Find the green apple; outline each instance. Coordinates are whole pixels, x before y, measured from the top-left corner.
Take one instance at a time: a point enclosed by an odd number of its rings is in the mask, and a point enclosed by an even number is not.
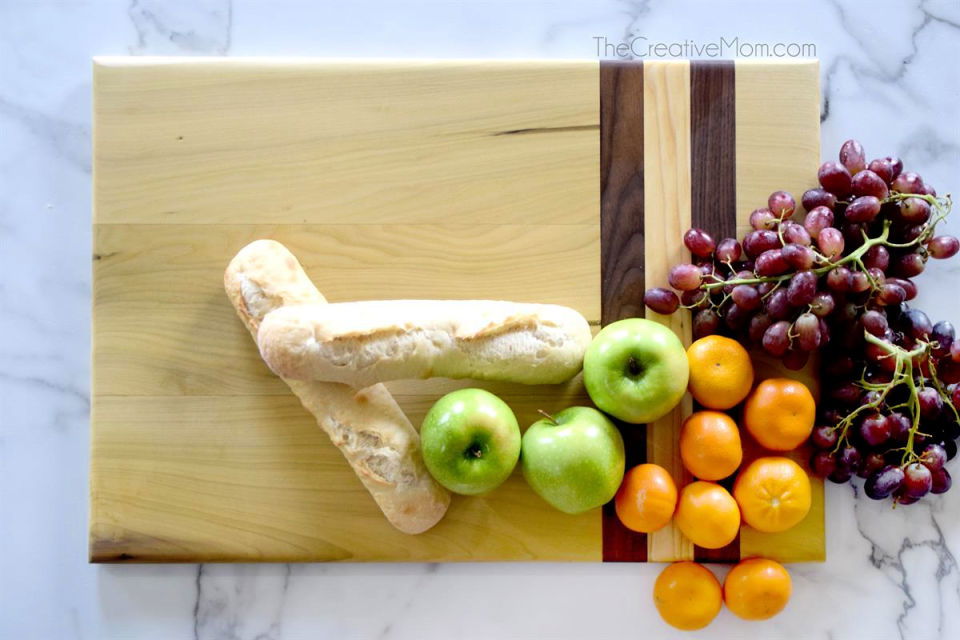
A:
[[[533,423],[523,435],[521,460],[523,474],[529,485],[547,502],[561,511],[571,514],[577,514],[603,505],[614,497],[622,481],[625,465],[625,455],[623,439],[615,425],[602,413],[590,407],[572,407]]]
[[[666,414],[678,404],[687,389],[689,373],[688,362],[684,346],[671,329],[653,321],[637,318],[617,321],[602,329],[587,348],[584,359],[584,383],[590,397],[597,407],[623,421],[636,424],[652,422]]]
[[[520,454],[521,436],[518,422],[512,410],[503,400],[483,389],[469,388],[452,392],[439,399],[426,414],[420,430],[423,459],[429,472],[442,485],[455,493],[473,495],[485,493],[497,487],[509,477],[516,465]]]

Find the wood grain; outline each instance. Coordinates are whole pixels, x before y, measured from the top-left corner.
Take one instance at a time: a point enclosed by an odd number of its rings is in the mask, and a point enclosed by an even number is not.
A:
[[[736,104],[737,220],[741,233],[749,227],[749,214],[754,208],[765,206],[768,195],[774,190],[784,189],[798,196],[816,183],[816,173],[820,158],[819,135],[819,67],[817,61],[798,61],[777,63],[756,61],[736,61]],[[742,557],[761,556],[790,561],[822,561],[826,559],[824,524],[824,489],[822,480],[811,476],[812,494],[811,512],[805,520],[789,531],[778,534],[765,534],[744,526],[740,535],[740,553]],[[778,375],[800,379],[818,396],[819,388],[815,374],[817,363],[812,361],[802,372],[791,372],[761,355],[753,354],[757,367],[757,379]],[[809,462],[809,455],[804,449],[789,454],[805,467]]]
[[[601,154],[600,159],[601,198],[601,322],[604,326],[622,319],[644,315],[642,297],[644,288],[643,65],[639,62],[600,61]],[[616,514],[615,505],[612,501],[603,506],[603,560],[613,562],[644,562],[647,558],[647,535],[625,528]],[[614,420],[624,439],[627,470],[646,461],[646,426],[630,424]]]
[[[689,253],[679,240],[691,222],[690,93],[690,63],[686,61],[658,61],[644,63],[644,208],[647,213],[644,237],[645,275],[648,286],[664,286],[671,265],[690,261]],[[673,411],[648,426],[647,438],[648,460],[664,466],[673,476],[678,487],[684,486],[691,478],[682,465],[677,444],[682,421],[692,410],[688,394]],[[693,558],[693,547],[672,522],[663,528],[648,535],[648,558],[652,561],[668,561]],[[690,342],[690,314],[684,310],[666,317],[648,310],[646,317],[670,327],[686,345]]]
[[[95,517],[91,523],[91,558],[96,561],[227,561],[378,560],[417,561],[526,559],[600,560],[600,522],[595,512],[573,517],[550,508],[528,488],[518,472],[496,491],[482,498],[455,498],[445,519],[429,532],[415,536],[404,535],[389,525],[356,476],[293,395],[272,396],[98,397],[95,407],[96,434],[92,454],[98,468],[90,483]],[[509,400],[526,420],[533,410],[514,397]],[[409,416],[416,420],[427,408],[421,404]]]
[[[268,371],[219,286],[225,265],[242,246],[258,237],[271,237],[287,245],[302,261],[307,272],[329,300],[430,297],[497,299],[564,304],[576,308],[594,323],[599,323],[599,225],[487,225],[476,228],[465,225],[315,225],[192,225],[188,234],[180,225],[97,225],[93,233],[99,259],[94,259],[94,393],[114,395],[200,395],[289,393],[285,385]]]
[[[716,240],[736,236],[736,189],[735,70],[733,61],[692,61],[690,70],[691,202],[691,223],[693,227],[709,230]],[[739,535],[728,544],[718,549],[708,549],[694,545],[694,559],[700,562],[736,562],[740,555]],[[703,408],[694,401],[692,411],[698,411]],[[732,481],[722,483],[728,490],[732,490]]]
[[[95,109],[96,223],[205,224],[217,223],[294,224],[317,220],[318,211],[328,224],[410,223],[525,224],[596,224],[598,131],[597,68],[596,61],[413,61],[263,60],[98,58],[94,67]]]

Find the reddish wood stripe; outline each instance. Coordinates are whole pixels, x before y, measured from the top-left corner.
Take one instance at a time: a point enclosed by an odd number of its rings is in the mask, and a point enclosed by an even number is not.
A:
[[[601,322],[603,326],[621,319],[643,315],[644,266],[643,91],[643,68],[641,62],[600,61],[601,247]],[[604,562],[645,562],[647,558],[647,535],[627,530],[616,516],[614,505],[611,501],[602,509],[603,555]],[[627,469],[646,460],[646,426],[617,423],[625,442]]]
[[[691,220],[693,226],[705,229],[718,240],[725,237],[736,237],[736,198],[735,70],[733,61],[693,61],[690,72],[691,148]],[[705,549],[695,545],[694,552],[695,560],[703,562],[737,562],[740,556],[739,534],[729,545],[718,549]],[[730,490],[733,479],[721,483]],[[702,407],[694,405],[695,412]]]

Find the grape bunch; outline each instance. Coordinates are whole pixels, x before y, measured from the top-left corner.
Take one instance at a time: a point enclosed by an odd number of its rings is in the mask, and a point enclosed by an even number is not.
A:
[[[936,227],[949,213],[951,201],[892,156],[867,161],[861,143],[849,139],[841,148],[838,162],[824,162],[818,171],[819,187],[806,190],[800,201],[805,214],[800,220],[794,196],[782,190],[770,194],[767,205],[750,213],[751,230],[742,238],[714,239],[705,229],[689,229],[682,238],[694,261],[674,266],[668,274],[669,287],[647,289],[643,301],[652,311],[667,315],[682,307],[693,312],[693,337],[725,334],[781,360],[790,369],[802,368],[814,352],[823,351],[821,371],[825,396],[811,441],[815,449],[811,465],[815,473],[841,483],[855,476],[865,478],[865,493],[876,500],[891,497],[899,504],[910,504],[929,492],[943,493],[952,482],[943,464],[957,453],[956,439],[960,434],[960,345],[949,322],[932,323],[926,314],[908,304],[918,293],[913,279],[923,271],[929,258],[946,259],[960,252],[960,239],[936,233]]]

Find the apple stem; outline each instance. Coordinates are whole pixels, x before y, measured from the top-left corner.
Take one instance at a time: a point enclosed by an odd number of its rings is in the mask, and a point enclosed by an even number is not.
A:
[[[558,425],[558,424],[554,417],[545,411],[541,409],[539,409],[536,411],[547,419],[554,425]]]

